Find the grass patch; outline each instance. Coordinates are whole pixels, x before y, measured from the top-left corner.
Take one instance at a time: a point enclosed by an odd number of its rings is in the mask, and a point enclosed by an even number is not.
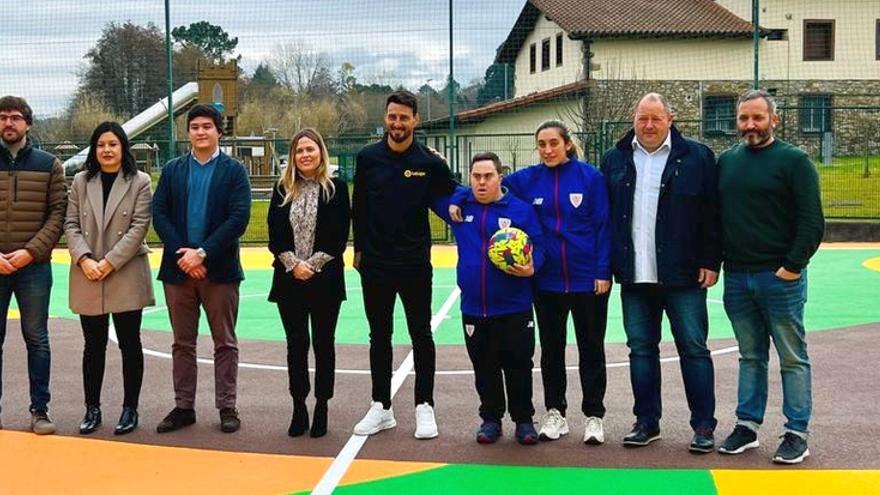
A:
[[[817,163],[820,178],[823,208],[825,216],[829,218],[857,218],[880,219],[880,155],[867,157],[867,178],[865,173],[866,169],[866,160],[864,156],[844,157],[836,157],[832,165],[822,165]]]
[[[244,244],[253,244],[264,245],[268,244],[268,229],[266,220],[269,204],[269,200],[256,200],[252,203],[250,219],[247,229],[240,241]],[[154,246],[162,245],[152,225],[151,226],[146,239],[149,246]]]

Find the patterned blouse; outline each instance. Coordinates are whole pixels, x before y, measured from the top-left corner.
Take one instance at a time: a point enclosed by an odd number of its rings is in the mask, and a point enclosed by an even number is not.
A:
[[[291,200],[289,219],[294,235],[294,245],[295,251],[287,251],[280,254],[279,258],[285,266],[287,272],[291,271],[300,263],[306,263],[314,272],[320,272],[323,266],[335,258],[323,252],[313,252],[317,217],[318,203],[320,196],[321,188],[319,183],[313,179],[298,176],[298,194]]]

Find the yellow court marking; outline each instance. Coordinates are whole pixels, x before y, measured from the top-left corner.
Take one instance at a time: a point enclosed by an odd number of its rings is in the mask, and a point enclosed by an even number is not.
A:
[[[245,247],[240,250],[243,269],[248,270],[271,270],[274,257],[265,247]],[[451,245],[432,246],[432,265],[437,268],[448,268],[455,267],[457,263],[457,256],[456,247]],[[69,251],[65,249],[57,249],[53,251],[52,260],[56,263],[70,265]],[[155,248],[149,255],[150,266],[155,269],[159,267],[161,260],[162,248]],[[346,250],[343,257],[347,268],[351,269],[353,258],[353,249],[349,246]]]
[[[7,314],[7,319],[20,319],[20,314],[18,310],[11,308],[9,308]]]
[[[119,493],[136,494],[175,493],[206,494],[227,493],[271,494],[298,492],[313,489],[332,462],[333,458],[288,455],[245,453],[159,446],[60,436],[39,437],[25,432],[0,430],[0,462],[8,476],[4,475],[0,481],[3,493],[53,494]],[[342,481],[347,484],[361,483],[378,479],[405,475],[439,467],[444,464],[356,460]]]
[[[880,494],[880,471],[874,470],[809,470],[787,471],[753,470],[713,470],[712,472],[718,495],[748,494],[753,495],[777,495],[788,493],[803,495],[836,495],[875,495]]]
[[[880,257],[874,257],[876,258],[871,258],[865,261],[863,264],[864,267],[870,270],[876,271],[880,271]]]

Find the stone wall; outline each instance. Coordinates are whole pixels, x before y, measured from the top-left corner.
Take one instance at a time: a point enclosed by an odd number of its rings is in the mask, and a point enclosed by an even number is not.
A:
[[[846,80],[772,81],[762,81],[762,87],[774,93],[780,108],[781,123],[777,130],[777,136],[801,147],[816,158],[821,154],[822,134],[802,132],[800,127],[799,108],[801,95],[831,95],[832,108],[831,127],[833,143],[833,156],[848,156],[880,153],[880,80]],[[751,81],[595,81],[596,86],[593,94],[600,98],[606,97],[613,92],[624,92],[630,95],[637,95],[652,91],[663,94],[673,106],[678,127],[687,135],[700,140],[719,152],[738,141],[736,134],[722,135],[705,135],[701,125],[703,96],[740,95],[752,87]],[[618,125],[611,125],[607,135],[611,139],[616,139],[629,127],[628,118]]]

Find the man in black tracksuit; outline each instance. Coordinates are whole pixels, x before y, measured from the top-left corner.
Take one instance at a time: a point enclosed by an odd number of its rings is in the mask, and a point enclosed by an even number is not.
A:
[[[432,267],[430,261],[431,241],[428,218],[428,208],[434,198],[451,194],[457,187],[445,160],[433,150],[415,141],[412,133],[419,121],[416,97],[406,90],[390,94],[386,102],[385,118],[386,134],[381,141],[364,147],[357,156],[352,205],[355,257],[354,266],[360,271],[366,314],[370,328],[370,356],[373,404],[363,420],[354,427],[354,434],[370,435],[397,425],[391,408],[392,348],[391,341],[394,303],[398,293],[403,304],[413,348],[415,373],[416,438],[435,438],[438,433],[433,411],[433,385],[435,366],[435,348],[430,326]]]

